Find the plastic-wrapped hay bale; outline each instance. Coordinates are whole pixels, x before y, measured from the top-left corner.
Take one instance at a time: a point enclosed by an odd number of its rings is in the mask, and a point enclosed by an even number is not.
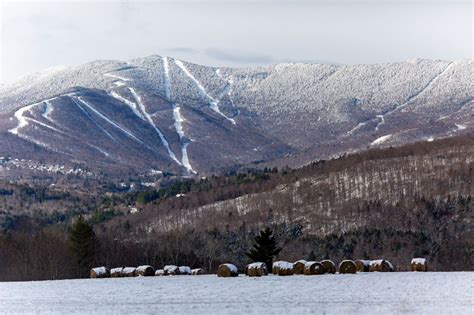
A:
[[[149,265],[143,265],[138,267],[137,267],[135,271],[136,276],[153,276],[155,275],[155,271],[153,267]]]
[[[354,261],[350,260],[343,260],[339,265],[339,273],[342,274],[355,274],[357,269],[356,270],[356,265]]]
[[[355,261],[356,265],[356,268],[357,272],[369,272],[370,260],[357,260]]]
[[[392,264],[387,260],[383,259],[378,259],[380,260],[371,260],[369,266],[369,271],[372,272],[389,272],[394,271],[394,268]]]
[[[196,268],[191,270],[191,275],[202,275],[206,274],[205,270],[202,268]]]
[[[254,263],[248,264],[246,267],[246,275],[252,277],[257,277],[266,276],[268,273],[267,268],[265,263],[260,262],[256,262]]]
[[[123,268],[121,267],[117,267],[119,268],[114,268],[110,270],[110,277],[115,278],[119,277],[123,277]]]
[[[237,277],[238,275],[238,270],[236,266],[232,264],[228,263],[224,264],[222,264],[218,267],[217,274],[218,277]]]
[[[273,274],[282,276],[293,275],[293,263],[291,263],[284,261],[276,261],[278,262],[274,262],[272,268],[272,272]]]
[[[307,275],[320,275],[325,273],[325,269],[324,267],[321,263],[314,261],[309,261],[305,263],[304,274]]]
[[[294,262],[293,266],[293,270],[294,274],[304,274],[305,265],[307,261],[305,260],[299,260],[295,262]]]
[[[124,267],[122,271],[123,277],[132,277],[136,276],[135,273],[136,268],[134,267]]]
[[[180,266],[179,268],[178,266],[179,272],[179,274],[182,275],[191,275],[191,268],[187,266]]]
[[[411,261],[411,271],[421,272],[425,272],[428,271],[428,267],[427,260],[424,258],[413,258]]]
[[[179,275],[180,273],[179,271],[179,267],[175,265],[168,265],[164,266],[164,275]]]
[[[157,269],[155,272],[155,276],[164,276],[165,274],[165,273],[164,269]]]
[[[110,274],[108,269],[106,267],[102,266],[100,267],[92,268],[90,271],[90,278],[105,278],[109,277]]]
[[[323,265],[325,273],[329,273],[334,274],[336,273],[336,267],[333,261],[329,260],[322,260],[320,263]]]

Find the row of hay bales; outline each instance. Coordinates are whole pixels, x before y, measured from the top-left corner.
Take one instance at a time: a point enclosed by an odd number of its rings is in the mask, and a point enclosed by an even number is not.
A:
[[[330,260],[314,261],[299,260],[293,263],[285,261],[278,261],[273,263],[271,272],[275,275],[286,276],[297,274],[306,275],[336,274],[338,268],[340,274],[352,274],[358,272],[391,272],[395,270],[389,260],[382,259],[376,260],[343,260],[336,269],[336,263]],[[91,269],[90,274],[91,278],[124,277],[153,276],[190,275],[201,275],[206,274],[205,270],[201,268],[192,269],[187,266],[166,265],[163,269],[159,269],[155,271],[153,267],[148,265],[144,265],[137,267],[124,267],[114,268],[110,270],[105,267],[99,267]],[[267,265],[262,262],[256,262],[247,265],[244,271],[247,276],[254,277],[259,277],[268,275]],[[237,277],[239,273],[237,268],[234,264],[226,263],[219,266],[217,272],[217,277]],[[426,259],[422,258],[413,258],[411,262],[411,271],[428,271],[428,265]]]
[[[185,275],[201,275],[205,274],[205,270],[201,268],[192,269],[187,266],[182,266],[168,265],[161,269],[155,270],[152,266],[148,265],[143,265],[136,267],[121,267],[109,269],[103,266],[101,267],[92,268],[90,272],[90,278],[109,278],[107,277],[116,278],[120,277],[157,276]]]
[[[394,271],[393,265],[387,260],[383,259],[370,261],[368,260],[343,260],[336,269],[336,263],[330,260],[314,261],[299,260],[293,263],[285,261],[278,261],[273,263],[271,272],[275,275],[283,276],[298,275],[311,275],[334,274],[339,270],[339,274],[353,274],[357,272],[387,272]],[[247,276],[254,277],[259,277],[268,275],[268,271],[265,263],[261,262],[254,262],[245,267],[244,272]],[[217,273],[218,277],[234,277],[238,276],[238,270],[235,265],[228,263],[219,266]]]

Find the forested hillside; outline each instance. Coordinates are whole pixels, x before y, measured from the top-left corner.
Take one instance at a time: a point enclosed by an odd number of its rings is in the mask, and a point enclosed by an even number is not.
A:
[[[158,266],[170,263],[204,267],[212,270],[220,262],[231,261],[242,267],[249,260],[245,255],[256,233],[264,227],[272,228],[282,249],[278,259],[286,260],[331,258],[336,261],[346,258],[374,259],[383,257],[392,261],[399,270],[407,270],[411,257],[420,256],[428,258],[431,268],[437,270],[473,270],[473,190],[474,136],[469,135],[430,142],[422,142],[397,148],[375,149],[326,161],[319,161],[298,169],[270,169],[235,172],[195,180],[169,181],[158,189],[103,194],[99,193],[60,193],[50,187],[18,186],[4,183],[0,192],[0,207],[10,215],[11,224],[3,226],[4,232],[0,236],[0,264],[5,272],[0,276],[2,280],[50,279],[76,276],[68,247],[67,228],[77,214],[83,214],[94,227],[98,237],[96,263],[110,266],[135,265],[145,263]],[[47,208],[47,213],[61,216],[61,220],[47,220],[31,209]],[[30,209],[17,216],[11,214],[15,207]],[[22,192],[27,198],[20,198]]]

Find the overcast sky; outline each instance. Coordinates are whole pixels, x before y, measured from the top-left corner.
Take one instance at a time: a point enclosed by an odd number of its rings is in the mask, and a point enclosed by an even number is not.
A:
[[[390,62],[418,58],[443,59],[452,60],[473,58],[473,6],[471,1],[441,0],[424,2],[371,0],[363,2],[353,0],[317,1],[292,0],[282,1],[249,0],[233,1],[224,0],[216,1],[187,0],[171,1],[119,1],[115,0],[97,1],[22,1],[0,0],[0,61],[0,81],[8,82],[26,74],[57,65],[74,65],[97,59],[127,59],[155,54],[166,55],[202,64],[236,66],[260,65],[281,62],[318,62],[348,64]]]

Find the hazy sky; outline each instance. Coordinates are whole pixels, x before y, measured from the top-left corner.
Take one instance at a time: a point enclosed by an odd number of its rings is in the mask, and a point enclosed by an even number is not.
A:
[[[375,0],[363,2],[352,0],[318,1],[290,0],[285,1],[255,0],[234,1],[222,0],[208,1],[192,0],[170,1],[119,1],[115,0],[97,1],[22,1],[0,0],[0,81],[7,82],[26,74],[57,65],[74,65],[97,59],[126,59],[154,54],[167,55],[202,64],[236,66],[255,65],[294,61],[340,63],[373,63],[399,61],[415,58],[446,59],[473,59],[473,6],[471,1],[444,0],[420,2]]]

